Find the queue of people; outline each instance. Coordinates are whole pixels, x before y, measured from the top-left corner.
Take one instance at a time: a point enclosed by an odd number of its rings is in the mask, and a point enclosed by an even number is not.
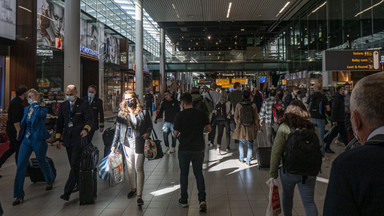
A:
[[[306,215],[319,215],[314,199],[316,180],[326,153],[335,153],[329,148],[333,140],[340,133],[345,145],[349,142],[345,125],[347,112],[350,116],[351,125],[355,138],[362,146],[347,151],[338,156],[333,163],[323,211],[325,215],[380,215],[384,210],[382,206],[381,179],[384,166],[382,159],[384,140],[384,122],[383,101],[376,98],[383,98],[384,72],[365,77],[357,83],[351,94],[344,87],[350,88],[349,84],[338,87],[330,102],[319,86],[313,86],[314,94],[301,98],[297,88],[284,98],[272,88],[265,98],[255,89],[253,98],[250,89],[240,90],[240,83],[235,83],[233,92],[220,92],[213,86],[203,96],[198,88],[193,88],[191,93],[180,94],[180,102],[168,91],[164,92],[165,97],[154,123],[164,115],[163,136],[166,148],[165,152],[174,153],[179,141],[178,154],[181,190],[179,202],[182,207],[188,207],[188,176],[191,162],[197,185],[199,206],[201,213],[207,211],[206,191],[203,169],[205,146],[204,134],[209,133],[208,140],[214,146],[216,137],[214,126],[218,127],[216,146],[217,154],[221,155],[222,135],[226,132],[226,152],[230,151],[231,138],[238,141],[238,150],[239,162],[250,166],[253,158],[253,145],[264,125],[266,129],[266,144],[271,147],[270,177],[275,179],[280,176],[282,187],[282,208],[285,216],[292,215],[294,188],[298,186]],[[14,185],[14,205],[20,205],[24,200],[23,184],[30,155],[34,150],[46,183],[46,190],[52,190],[55,176],[46,158],[48,133],[45,124],[47,110],[37,90],[20,87],[12,104],[15,109],[23,110],[23,115],[17,115],[10,110],[9,131],[12,146],[10,152],[18,150],[16,175]],[[102,133],[104,124],[102,106],[102,101],[96,97],[97,89],[94,85],[89,87],[87,97],[80,99],[75,85],[69,85],[65,91],[67,100],[61,104],[58,114],[56,134],[56,147],[61,149],[61,139],[66,149],[71,169],[61,199],[68,201],[79,182],[80,160],[82,152],[82,139],[88,138],[87,143],[91,142],[94,132],[99,129]],[[143,195],[144,181],[144,145],[153,129],[149,102],[143,107],[134,91],[125,91],[116,122],[116,127],[111,150],[113,152],[122,149],[126,163],[131,187],[127,195],[128,200],[136,196],[138,206],[144,205]],[[289,159],[291,145],[303,145],[303,139],[312,148],[308,158],[298,155]],[[324,138],[326,121],[329,117],[333,126],[328,137]],[[348,108],[345,104],[345,96],[349,93]],[[22,102],[26,98],[29,105],[23,108]],[[168,141],[170,133],[172,140],[172,147]],[[248,151],[245,156],[245,145]],[[230,124],[234,124],[233,131]]]

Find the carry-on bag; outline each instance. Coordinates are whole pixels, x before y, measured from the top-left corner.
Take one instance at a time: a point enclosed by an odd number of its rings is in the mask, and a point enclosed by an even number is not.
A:
[[[81,143],[82,147],[82,151],[80,165],[80,170],[86,171],[90,171],[96,169],[99,161],[99,152],[98,148],[93,145],[92,143],[88,143],[87,139],[86,138],[82,138]]]
[[[147,156],[148,160],[161,159],[164,155],[161,144],[161,140],[159,140],[155,131],[156,130],[152,130],[152,138],[147,144]],[[152,156],[151,154],[152,152]]]
[[[103,135],[102,136],[105,148],[104,149],[104,156],[105,158],[108,154],[109,155],[113,140],[115,132],[115,129],[111,128],[107,128],[103,133]]]
[[[111,153],[108,158],[109,168],[109,180],[110,186],[113,186],[123,181],[124,180],[123,157],[122,152],[114,152],[116,153]]]
[[[37,158],[32,158],[30,159],[30,163],[28,166],[27,170],[27,174],[29,175],[31,182],[35,183],[38,182],[45,182],[45,179],[42,172],[40,168],[39,162],[38,162]],[[46,157],[46,159],[48,162],[53,173],[55,178],[56,178],[56,171],[54,163],[52,159],[48,157]]]
[[[258,165],[259,169],[266,168],[266,169],[270,168],[270,163],[272,147],[258,147],[256,150],[256,157],[258,161]]]
[[[80,205],[93,204],[95,203],[95,200],[97,196],[97,172],[95,168],[94,170],[84,171],[85,170],[80,170],[79,177],[79,197]]]

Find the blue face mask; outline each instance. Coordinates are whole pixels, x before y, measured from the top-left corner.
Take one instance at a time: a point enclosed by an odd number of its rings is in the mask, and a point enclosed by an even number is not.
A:
[[[94,93],[88,93],[88,97],[92,99],[96,96],[95,95]]]
[[[28,103],[31,104],[33,103],[33,100],[30,98],[28,98]]]
[[[66,99],[71,102],[73,102],[75,100],[75,96],[66,96]]]

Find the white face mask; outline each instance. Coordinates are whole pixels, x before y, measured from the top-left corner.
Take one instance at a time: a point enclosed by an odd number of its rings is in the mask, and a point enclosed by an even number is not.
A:
[[[348,90],[344,90],[344,95],[350,94],[349,93],[349,91]]]
[[[28,98],[28,103],[31,104],[33,103],[33,100],[30,98]]]
[[[73,102],[75,100],[75,96],[66,96],[66,99],[71,102]]]

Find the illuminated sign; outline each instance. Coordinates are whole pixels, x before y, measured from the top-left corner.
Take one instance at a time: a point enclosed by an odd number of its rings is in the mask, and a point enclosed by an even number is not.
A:
[[[282,79],[282,85],[286,85],[287,81],[286,79]]]
[[[53,52],[52,50],[44,49],[38,49],[36,50],[36,54],[37,56],[48,57],[53,57]]]
[[[228,79],[216,79],[216,84],[219,85],[225,85],[230,83],[230,80]]]
[[[379,71],[380,67],[379,66],[379,52],[377,51],[335,51],[331,50],[329,51],[325,51],[325,59],[324,57],[325,65],[325,70],[328,71]]]
[[[242,78],[234,78],[232,79],[232,83],[240,82],[238,83],[242,84],[248,84],[248,79]]]
[[[211,80],[201,79],[199,79],[198,82],[200,84],[210,84],[213,82]]]
[[[99,52],[88,48],[83,46],[80,46],[80,52],[82,52],[82,53],[97,57],[98,57],[99,53]]]
[[[220,86],[223,88],[233,88],[233,84],[224,84]]]

